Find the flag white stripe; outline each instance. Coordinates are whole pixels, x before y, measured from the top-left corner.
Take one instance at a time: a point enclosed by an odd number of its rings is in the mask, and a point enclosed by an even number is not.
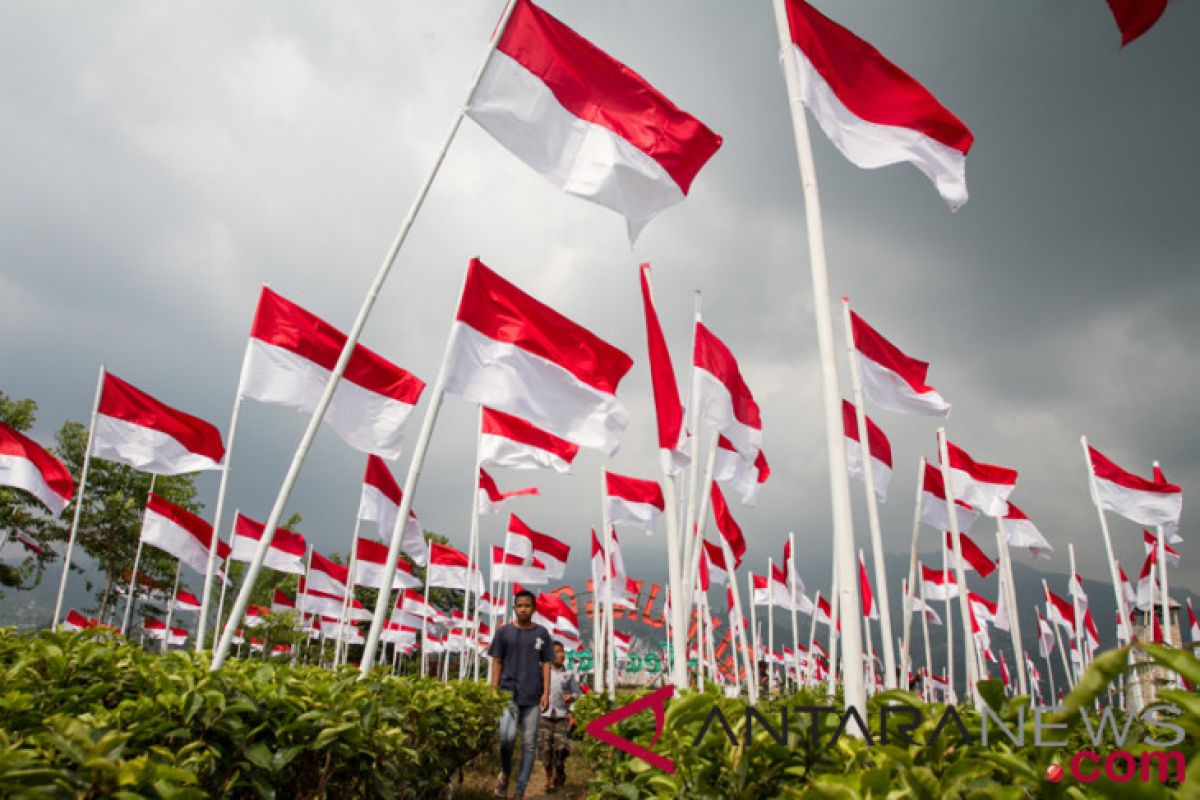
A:
[[[15,454],[0,454],[0,484],[20,488],[32,494],[57,516],[69,502],[53,491],[46,482],[42,473],[31,460]]]
[[[92,445],[92,456],[129,465],[141,471],[162,475],[174,475],[220,468],[219,464],[208,457],[190,451],[176,439],[163,432],[98,413],[95,418],[95,426]]]
[[[525,469],[548,468],[562,474],[569,473],[570,465],[560,457],[548,451],[495,434],[483,433],[480,440],[480,467],[494,466],[520,470]]]
[[[693,366],[693,396],[697,404],[695,412],[723,434],[743,457],[749,459],[752,469],[754,459],[762,443],[762,431],[742,423],[736,416],[730,391],[719,378],[701,367]]]
[[[1182,492],[1163,493],[1138,490],[1125,487],[1099,476],[1093,476],[1096,495],[1093,499],[1099,505],[1106,510],[1112,511],[1136,523],[1151,526],[1166,525],[1177,523],[1182,511]]]
[[[893,472],[892,468],[879,459],[871,455],[872,471],[875,493],[881,502],[886,501],[888,489]],[[862,449],[860,443],[844,436],[847,470],[850,476],[865,482],[865,473],[861,459]]]
[[[171,555],[201,574],[206,574],[208,561],[208,549],[188,531],[148,507],[144,513],[142,529],[140,535],[141,541],[151,545]]]
[[[919,394],[897,373],[879,364],[864,354],[859,360],[862,376],[864,393],[871,402],[882,408],[899,413],[930,415],[944,417],[949,415],[951,406],[935,390]]]

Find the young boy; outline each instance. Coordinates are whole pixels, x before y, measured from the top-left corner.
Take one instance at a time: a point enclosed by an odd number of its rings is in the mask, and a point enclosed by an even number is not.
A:
[[[568,735],[570,707],[581,691],[575,673],[565,669],[565,648],[561,642],[553,642],[553,657],[550,674],[548,707],[543,711],[539,731],[539,744],[546,770],[546,792],[552,792],[565,783],[565,759],[569,752]]]
[[[522,800],[533,766],[539,714],[547,709],[549,701],[551,650],[552,641],[549,631],[532,621],[535,599],[531,592],[521,591],[516,594],[513,601],[515,621],[499,628],[496,632],[489,652],[493,660],[492,686],[512,694],[512,699],[504,709],[499,726],[500,752],[502,771],[496,781],[495,796],[506,797],[518,725],[522,727],[522,754],[515,797]]]

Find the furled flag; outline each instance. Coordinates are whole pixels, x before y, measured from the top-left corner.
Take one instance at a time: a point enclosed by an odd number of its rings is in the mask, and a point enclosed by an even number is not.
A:
[[[1033,556],[1044,559],[1049,559],[1053,548],[1037,528],[1015,504],[1008,503],[1008,512],[1001,518],[1007,545],[1026,547]]]
[[[389,549],[388,545],[361,536],[357,542],[356,549],[354,579],[354,585],[377,589],[381,587]],[[410,562],[398,557],[391,589],[415,588],[422,585],[420,580],[415,576]]]
[[[800,578],[795,566],[795,555],[792,548],[792,537],[791,534],[784,542],[782,563],[784,564],[783,575],[787,595],[790,599],[794,591],[796,611],[809,615],[813,614],[813,606],[811,600],[807,597],[804,584]]]
[[[730,440],[724,436],[718,436],[718,445],[714,459],[713,479],[738,495],[741,504],[748,506],[754,506],[763,485],[770,476],[770,468],[763,450],[759,449],[752,460],[748,460],[736,450]]]
[[[523,558],[535,558],[543,564],[548,578],[553,579],[562,578],[571,548],[563,542],[549,535],[535,531],[514,514],[510,518],[505,541],[505,548],[509,554],[515,554]]]
[[[429,562],[427,579],[429,586],[463,590],[469,589],[474,592],[482,592],[484,587],[482,578],[477,566],[469,571],[474,574],[468,574],[469,559],[467,554],[452,547],[434,542],[430,546]]]
[[[941,625],[942,621],[937,611],[924,600],[918,596],[910,598],[912,613],[923,613],[928,621],[935,625]]]
[[[1182,489],[1163,480],[1149,480],[1125,471],[1094,448],[1089,446],[1088,453],[1093,475],[1094,502],[1104,510],[1113,511],[1134,522],[1149,526],[1177,524],[1182,513]]]
[[[872,464],[872,474],[875,492],[881,501],[886,501],[887,493],[893,469],[890,443],[881,429],[868,416],[867,420],[869,451]],[[862,458],[862,448],[859,435],[856,406],[843,399],[843,422],[845,450],[848,473],[853,477],[865,481],[865,471]]]
[[[804,0],[787,0],[787,14],[798,70],[801,98],[835,147],[857,167],[869,169],[908,161],[927,176],[952,211],[961,207],[968,199],[965,171],[966,157],[975,139],[969,129],[916,80],[887,59],[870,44],[821,14]]]
[[[192,612],[199,611],[201,607],[201,601],[193,594],[181,588],[177,592],[173,606],[175,611],[188,612]]]
[[[971,607],[976,619],[992,625],[996,625],[999,614],[999,608],[997,604],[972,591],[968,590],[968,602]]]
[[[1153,607],[1155,600],[1155,591],[1157,582],[1154,576],[1154,567],[1157,563],[1157,549],[1152,549],[1147,553],[1140,573],[1136,591],[1137,595],[1136,608],[1147,611]]]
[[[727,585],[729,568],[726,563],[723,550],[720,546],[704,540],[703,545],[703,551],[701,560],[707,571],[707,576],[709,584]],[[707,585],[700,588],[707,590]]]
[[[1010,683],[1010,678],[1006,662],[1002,657],[1000,660],[1000,668],[1003,687],[1009,687]]]
[[[571,465],[579,450],[579,446],[551,434],[517,417],[487,408],[482,408],[482,428],[479,449],[480,467],[495,466],[517,469],[550,468],[561,474],[568,473]]]
[[[360,496],[358,519],[376,523],[379,534],[385,541],[390,539],[404,494],[384,461],[376,455],[369,455]],[[407,554],[420,566],[426,563],[427,548],[422,527],[412,508],[402,534],[401,551]]]
[[[1123,48],[1150,29],[1164,13],[1169,0],[1107,0],[1110,9],[1121,35],[1121,44]]]
[[[1125,603],[1127,613],[1132,613],[1132,611],[1137,605],[1137,593],[1132,583],[1125,572],[1122,566],[1118,563],[1118,570],[1121,583],[1121,588]]]
[[[710,497],[713,514],[719,531],[734,558],[734,568],[740,565],[747,546],[740,527],[731,515],[726,501],[718,485],[714,482],[711,487]]]
[[[616,396],[618,386],[633,364],[630,357],[508,282],[477,259],[471,260],[448,346],[444,370],[446,392],[516,416],[580,446],[599,449],[612,456],[628,423],[628,412]]]
[[[1049,622],[1042,616],[1040,611],[1035,611],[1037,616],[1039,653],[1043,658],[1048,658],[1053,651],[1055,646],[1055,636],[1054,631]]]
[[[821,623],[828,625],[833,625],[831,606],[828,599],[818,594],[816,608],[816,620]],[[837,624],[838,631],[842,630],[840,629],[840,620]]]
[[[591,529],[591,573],[593,594],[597,597],[604,593],[606,580],[604,567],[605,559],[604,549],[594,529]],[[609,564],[609,576],[614,577],[618,576],[615,560]],[[614,584],[614,592],[619,588]]]
[[[855,348],[862,357],[859,362],[863,380],[864,393],[869,400],[882,408],[901,413],[948,417],[951,407],[934,388],[925,384],[929,364],[908,356],[868,324],[856,313],[851,311],[852,332]]]
[[[697,173],[721,145],[721,138],[695,118],[680,109],[637,74],[527,0],[517,1],[468,105],[467,114],[513,154],[566,193],[588,199],[624,215],[631,241],[657,213],[684,200]]]
[[[295,600],[277,587],[274,589],[270,611],[274,614],[290,612],[294,613],[297,611]]]
[[[958,594],[958,587],[953,571],[931,569],[921,564],[922,593],[926,600],[946,600],[956,598]]]
[[[964,561],[964,569],[973,570],[986,579],[995,569],[997,563],[987,556],[977,544],[964,533],[960,533],[960,545]],[[945,534],[945,545],[949,553],[953,555],[953,536],[948,530]]]
[[[75,485],[67,468],[56,458],[31,439],[0,421],[0,485],[15,487],[28,492],[36,497],[55,515],[60,514],[74,494]]]
[[[623,525],[642,529],[648,535],[653,534],[657,522],[665,510],[665,502],[662,488],[657,481],[633,478],[610,472],[605,472],[606,500],[608,517],[611,525]]]
[[[1198,622],[1192,607],[1191,601],[1189,596],[1187,603],[1189,626],[1189,634],[1192,642],[1200,641],[1200,622]]]
[[[346,335],[323,320],[264,286],[251,328],[239,385],[239,394],[264,403],[283,406],[308,415],[318,404],[346,341]],[[355,347],[323,419],[350,446],[362,452],[375,453],[392,460],[400,456],[405,424],[425,386],[424,382],[360,344]]]
[[[279,526],[270,544],[263,566],[279,571],[303,575],[305,571],[304,561],[307,545],[303,536]],[[251,562],[264,532],[264,525],[239,513],[236,517],[230,558],[236,561]]]
[[[1047,616],[1049,620],[1061,626],[1074,633],[1076,621],[1074,608],[1072,603],[1047,590],[1046,597]]]
[[[349,566],[338,564],[314,550],[311,556],[306,583],[310,589],[344,596],[348,590],[349,576]]]
[[[1078,603],[1080,608],[1088,608],[1088,598],[1083,586],[1082,577],[1077,573],[1072,576],[1069,582],[1069,595]]]
[[[691,455],[677,383],[669,352],[653,301],[649,278],[650,264],[642,263],[640,270],[640,282],[646,326],[651,381],[655,407],[660,459],[664,472],[671,475],[676,474],[690,463]]]
[[[862,612],[865,617],[870,620],[875,620],[879,619],[879,612],[874,600],[861,552],[859,554],[859,563],[860,567],[859,571],[860,589]]]
[[[1087,638],[1089,649],[1089,655],[1092,655],[1100,646],[1100,639],[1097,627],[1089,610],[1084,612],[1083,619],[1084,628]]]
[[[144,511],[140,538],[143,543],[149,544],[171,555],[201,574],[207,574],[209,552],[213,538],[213,530],[211,525],[198,516],[156,494],[150,493]]]
[[[493,546],[491,574],[493,580],[514,582],[519,581],[532,585],[544,585],[549,583],[550,578],[546,573],[545,564],[536,557],[526,558],[514,553],[506,553],[502,547]]]
[[[941,470],[932,464],[926,463],[923,476],[920,520],[923,524],[946,531],[951,529],[950,521],[947,509],[947,498]],[[961,534],[967,532],[978,518],[979,514],[974,508],[957,498],[955,502],[957,527]]]
[[[1180,554],[1171,545],[1164,542],[1164,552],[1167,563],[1171,566],[1178,566],[1180,559]],[[1153,549],[1157,549],[1157,536],[1145,530],[1143,532],[1143,540],[1146,552],[1148,553]]]
[[[218,429],[207,422],[166,405],[106,371],[96,416],[91,453],[97,457],[125,464],[142,471],[162,475],[173,475],[203,470],[220,469],[225,450]]]
[[[692,397],[699,415],[728,439],[735,449],[747,460],[755,458],[762,445],[762,424],[759,407],[743,377],[736,359],[729,348],[699,321],[695,327],[693,362],[693,380]]]
[[[997,517],[1006,515],[1008,506],[1007,499],[1015,487],[1018,472],[1008,468],[974,461],[962,448],[948,442],[949,470],[951,484],[955,497],[977,507],[986,515]]]
[[[479,468],[479,489],[477,499],[477,511],[481,516],[500,513],[500,503],[512,497],[525,496],[535,496],[540,494],[536,487],[531,487],[505,492],[501,492],[491,475],[483,469]]]

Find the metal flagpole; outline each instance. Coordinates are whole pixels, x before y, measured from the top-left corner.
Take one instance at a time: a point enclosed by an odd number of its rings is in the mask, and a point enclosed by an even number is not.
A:
[[[790,592],[790,615],[793,650],[793,678],[797,686],[799,685],[798,636],[797,615],[797,577],[795,569],[795,541],[794,532],[789,531],[789,561],[785,566]]]
[[[807,657],[808,661],[805,671],[804,685],[807,686],[813,683],[812,679],[816,657],[814,650],[815,634],[819,609],[820,593],[819,590],[815,593],[814,604],[814,610],[810,624],[810,633],[808,639]],[[799,680],[799,652],[794,652],[797,669],[797,676]]]
[[[612,557],[612,530],[610,525],[607,507],[607,492],[606,469],[602,467],[600,471],[601,511],[603,531],[605,602],[605,623],[607,627],[607,664],[611,670],[608,675],[607,686],[610,700],[615,700],[616,680],[616,657],[614,645],[615,635],[614,627]]]
[[[139,537],[131,572],[126,604],[120,631],[121,635],[127,635],[136,588],[136,581],[144,543],[139,530]],[[150,493],[153,494],[155,488],[157,475],[152,473],[147,498],[147,506]],[[142,522],[144,526],[146,510],[144,506],[142,516]]]
[[[941,549],[943,560],[942,569],[945,619],[944,624],[947,640],[947,666],[946,670],[947,684],[947,696],[954,696],[954,649],[953,620],[951,598],[948,587],[949,581],[949,553],[944,541],[941,541]],[[963,592],[963,587],[956,585],[956,591]]]
[[[1010,636],[1014,649],[1015,658],[1018,663],[1024,663],[1025,658],[1014,585],[1011,557],[1008,549],[1007,536],[1002,516],[997,518],[997,540],[1002,572],[1004,579],[1004,597],[997,600],[1006,602],[1009,614]],[[1025,671],[1018,669],[1018,690],[1021,695],[1029,695],[1029,688]]]
[[[101,364],[96,388],[78,491],[74,499],[76,504],[67,545],[63,558],[63,569],[57,596],[52,624],[56,627],[60,624],[63,602],[73,548],[76,542],[89,469],[95,423],[105,375],[105,367]]]
[[[182,567],[182,562],[177,560],[177,568],[172,590],[168,601],[164,635],[160,652],[165,655],[168,650],[169,641],[171,634],[171,627],[173,620],[174,610],[180,583]]]
[[[695,365],[693,356],[690,374],[688,405],[688,432],[694,444],[694,448],[688,468],[686,511],[684,519],[685,564],[691,565],[694,551],[701,549],[702,534],[696,532],[698,516],[698,505],[701,500],[702,493],[698,486],[700,450],[699,425],[699,410],[695,388]],[[697,327],[702,321],[702,296],[698,290],[694,293],[693,354]],[[684,579],[687,587],[691,585],[693,571],[689,568],[685,572]]]
[[[911,623],[912,615],[912,600],[914,589],[917,584],[917,571],[920,521],[923,495],[923,479],[925,471],[925,457],[921,456],[919,462],[915,504],[912,531],[910,558],[907,582],[908,590],[903,599],[903,611],[904,615],[902,653],[902,661],[906,663],[910,660]]]
[[[687,632],[685,626],[685,609],[690,617],[691,602],[690,594],[691,578],[685,579],[681,573],[683,567],[678,526],[676,485],[674,476],[664,473],[665,511],[667,532],[669,587],[668,597],[671,601],[671,624],[670,639],[672,650],[672,679],[675,685],[683,688],[689,685],[687,662]]]
[[[775,691],[774,638],[774,624],[773,619],[774,601],[774,581],[773,558],[768,558],[768,619],[767,626],[768,630],[767,637],[768,641],[766,658],[768,665],[768,692],[774,697]]]
[[[1068,593],[1071,600],[1074,619],[1074,634],[1075,644],[1079,658],[1081,675],[1085,662],[1084,631],[1083,618],[1075,584],[1077,572],[1073,543],[1068,543],[1068,549],[1070,572],[1068,585],[1069,589]],[[1082,588],[1080,580],[1080,589]]]
[[[931,650],[931,642],[929,631],[927,612],[928,607],[924,591],[924,581],[921,581],[919,592],[923,607],[921,613],[923,638],[924,642],[926,672],[928,676],[933,676],[934,672]]]
[[[756,618],[756,605],[754,596],[753,573],[747,570],[748,599],[750,608],[750,631],[751,656],[749,660],[752,665],[748,674],[748,682],[752,682],[757,689],[759,682],[758,678],[761,654],[761,637],[759,631],[759,624]]]
[[[1161,569],[1161,590],[1162,606],[1161,618],[1164,634],[1164,644],[1169,647],[1174,645],[1170,621],[1170,617],[1168,581],[1168,565],[1165,550],[1165,535],[1162,525],[1156,527],[1157,540],[1156,544],[1157,550],[1157,561]],[[1160,468],[1160,464],[1156,459],[1152,464],[1157,472]]]
[[[429,172],[373,280],[323,392],[315,408],[286,473],[248,572],[250,577],[237,597],[231,615],[231,624],[227,625],[212,659],[211,670],[219,669],[226,658],[232,641],[232,631],[241,620],[249,603],[249,589],[255,582],[296,481],[335,391],[361,335],[373,306],[447,153],[473,94],[480,80],[515,4],[507,3],[492,40]],[[383,617],[388,606],[386,596],[377,606],[370,634],[366,643],[362,668],[363,676],[369,671],[374,659]],[[406,496],[398,525],[406,523],[407,508],[412,496],[410,491]],[[436,417],[436,405],[440,400],[440,381],[429,416]],[[390,584],[394,564],[390,563],[385,569],[387,576],[386,586]],[[421,460],[414,454],[413,464]]]
[[[202,598],[196,634],[196,651],[200,652],[203,648],[206,637],[208,617],[211,603],[212,587],[217,555],[220,526],[223,512],[235,438],[243,396],[240,391],[236,395],[231,417],[224,461],[221,473],[212,528],[213,534],[210,544],[202,593]]]
[[[226,590],[231,581],[229,573],[230,573],[229,562],[233,560],[231,555],[226,562],[225,576],[221,584],[221,588],[217,610],[217,615],[214,627],[213,648],[215,649],[222,630],[221,622],[226,593]],[[230,543],[231,547],[234,533],[233,525],[231,526]],[[219,541],[218,531],[214,527],[214,539]],[[240,509],[236,509],[233,519],[236,520],[240,513]]]
[[[420,657],[421,661],[420,670],[420,675],[423,679],[427,673],[426,657],[428,630],[428,612],[429,578],[430,567],[427,563],[425,571],[425,580],[423,601],[421,634]],[[368,659],[364,658],[363,663],[368,665],[372,659]]]
[[[343,631],[347,621],[348,610],[354,593],[357,562],[357,544],[359,540],[361,521],[356,518],[352,539],[352,545],[348,565],[348,576],[347,585],[339,617],[339,631]],[[345,636],[340,635],[335,643],[334,662],[335,670],[348,654],[348,643]]]
[[[478,568],[476,560],[476,547],[479,531],[478,497],[480,489],[479,449],[482,436],[482,417],[483,409],[482,404],[479,408],[479,425],[477,429],[476,457],[473,461],[473,490],[470,500],[470,516],[467,573],[463,605],[463,638],[465,642],[469,639],[466,627],[469,623],[470,603],[474,573]],[[459,660],[459,680],[465,679],[466,674],[466,651],[465,647]]]
[[[959,585],[959,603],[963,621],[968,692],[974,706],[979,709],[980,701],[977,685],[978,676],[977,665],[971,656],[973,639],[970,623],[970,614],[957,513],[956,503],[949,468],[949,459],[945,431],[944,427],[938,427],[937,432],[941,471],[946,495],[947,512],[951,525],[952,543],[954,552],[956,580]]]
[[[864,612],[863,617],[863,625],[865,636],[867,659],[868,666],[866,671],[869,678],[868,689],[868,695],[874,694],[877,684],[877,679],[874,662],[873,640],[871,626],[869,617]],[[858,552],[860,564],[864,564],[863,551],[860,547]],[[860,608],[860,612],[864,610]]]
[[[750,661],[751,654],[743,621],[743,614],[740,599],[740,593],[737,585],[735,559],[723,535],[720,540],[727,569],[732,593],[741,649],[747,661],[747,687],[750,705],[757,705],[758,698],[756,674],[756,665]],[[754,597],[750,597],[751,605]]]
[[[829,651],[828,692],[831,696],[835,693],[839,671],[838,666],[838,645],[840,637],[840,617],[838,583],[838,564],[835,556],[832,567],[833,573],[829,602],[830,608],[829,639],[830,647]]]

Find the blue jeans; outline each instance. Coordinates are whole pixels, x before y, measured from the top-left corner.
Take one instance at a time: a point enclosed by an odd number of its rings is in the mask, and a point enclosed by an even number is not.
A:
[[[515,790],[518,796],[523,795],[533,768],[536,752],[536,739],[541,710],[539,705],[520,706],[514,701],[510,701],[504,709],[499,723],[500,753],[502,771],[507,777],[512,771],[512,757],[516,739],[518,723],[521,727],[521,762]]]

